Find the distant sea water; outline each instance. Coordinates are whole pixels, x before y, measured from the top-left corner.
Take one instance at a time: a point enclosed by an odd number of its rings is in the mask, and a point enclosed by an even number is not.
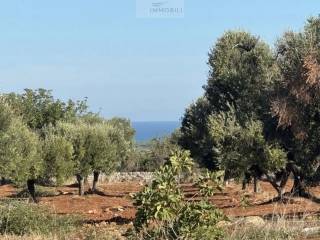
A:
[[[135,139],[138,142],[144,142],[150,140],[154,138],[160,138],[169,135],[176,129],[180,127],[180,122],[178,121],[146,121],[144,122],[132,122],[132,125],[136,132]]]

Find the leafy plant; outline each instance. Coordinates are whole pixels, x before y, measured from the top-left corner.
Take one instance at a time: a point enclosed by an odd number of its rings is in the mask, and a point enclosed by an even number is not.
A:
[[[179,149],[174,149],[167,163],[156,171],[154,179],[150,186],[146,186],[143,190],[134,196],[134,204],[137,208],[136,218],[134,223],[135,229],[140,238],[147,239],[175,239],[179,238],[188,239],[199,239],[201,234],[209,234],[211,239],[222,239],[223,234],[221,230],[215,226],[217,222],[224,218],[222,213],[209,203],[206,198],[200,202],[186,201],[183,196],[182,190],[180,184],[180,176],[182,172],[191,172],[193,164],[189,151],[183,151]],[[215,180],[221,177],[221,173],[208,174],[199,180],[199,185],[205,196],[213,195],[214,190],[220,185]]]
[[[221,190],[223,189],[223,185],[224,171],[218,171],[214,172],[206,171],[207,172],[203,175],[200,175],[195,185],[199,187],[200,191],[200,193],[204,196],[208,197],[213,195],[216,190],[222,191]]]
[[[245,208],[251,205],[250,204],[249,198],[247,194],[242,194],[240,200],[240,206],[243,208]]]
[[[155,173],[154,179],[150,186],[145,187],[143,190],[134,197],[134,203],[137,207],[137,211],[135,223],[135,228],[140,229],[145,224],[146,224],[151,220],[169,221],[173,219],[181,207],[183,196],[181,190],[178,185],[177,178],[181,170],[189,170],[192,162],[187,151],[183,152],[177,150],[170,158],[168,164],[161,167]],[[186,166],[182,165],[182,162],[186,163]]]

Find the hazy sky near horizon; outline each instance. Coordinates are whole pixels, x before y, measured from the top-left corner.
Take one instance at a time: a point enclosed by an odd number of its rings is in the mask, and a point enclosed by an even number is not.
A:
[[[20,92],[25,88],[43,88],[52,89],[55,97],[66,99],[81,99],[88,96],[88,103],[93,111],[100,111],[104,117],[118,116],[130,118],[134,121],[169,120],[179,120],[187,106],[203,93],[202,88],[206,81],[208,70],[207,63],[207,53],[219,36],[228,29],[240,29],[252,32],[271,44],[286,30],[301,30],[307,17],[319,15],[320,0],[271,0],[267,1],[257,0],[226,0],[222,1],[210,0],[184,0],[184,18],[136,18],[136,0],[56,0],[52,1],[34,0],[12,0],[0,2],[0,92]]]

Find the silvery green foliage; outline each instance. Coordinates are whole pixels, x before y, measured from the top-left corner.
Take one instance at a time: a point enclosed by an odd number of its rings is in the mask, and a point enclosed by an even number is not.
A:
[[[120,166],[121,163],[126,156],[127,147],[129,147],[122,130],[107,122],[102,123],[88,126],[88,132],[86,145],[86,152],[85,157],[91,164],[93,170],[98,171],[109,174]]]
[[[266,173],[269,172],[273,172],[285,167],[287,160],[286,152],[275,142],[273,143],[267,142],[263,133],[263,125],[261,121],[250,119],[242,127],[236,117],[234,110],[232,109],[228,112],[223,112],[219,114],[210,116],[209,119],[209,125],[210,133],[214,142],[215,151],[222,167],[232,173],[233,177],[241,177],[245,172],[249,170],[251,166],[255,166],[260,170]]]
[[[194,158],[202,165],[211,169],[219,169],[219,163],[215,152],[213,148],[214,144],[210,136],[208,126],[208,117],[222,112],[229,111],[229,105],[234,106],[237,117],[241,124],[247,121],[252,117],[262,120],[268,111],[268,93],[273,86],[274,81],[278,74],[273,54],[269,46],[257,37],[247,32],[241,31],[227,31],[218,39],[212,48],[209,53],[208,65],[210,69],[207,82],[204,88],[204,94],[186,109],[182,122],[180,144],[186,149],[190,150]]]
[[[74,168],[73,172],[82,176],[86,176],[92,173],[92,171],[99,171],[108,174],[117,169],[125,158],[130,145],[126,138],[125,133],[122,129],[107,121],[103,121],[91,123],[79,120],[73,123],[59,122],[57,125],[57,132],[70,142],[72,145],[73,151],[73,155],[72,159]]]
[[[48,180],[54,179],[58,185],[62,184],[65,180],[72,176],[73,176],[74,169],[73,152],[74,154],[72,143],[63,136],[57,133],[56,128],[51,125],[43,129],[44,135],[42,147],[42,158],[44,162],[44,172],[43,177]]]
[[[81,122],[76,123],[59,122],[57,125],[58,133],[62,135],[64,137],[72,144],[73,150],[73,155],[72,160],[74,164],[74,168],[73,173],[75,174],[79,174],[82,176],[86,176],[90,174],[91,173],[91,169],[90,162],[85,158],[86,150],[86,141],[88,133],[88,129],[86,124]]]
[[[40,143],[37,134],[33,132],[24,124],[20,118],[14,115],[7,104],[1,101],[0,104],[0,123],[1,127],[0,132],[0,176],[10,179],[17,183],[22,183],[29,179],[36,179],[42,173],[43,167],[42,161],[40,155]]]
[[[77,101],[75,102],[69,99],[69,100],[64,102],[59,99],[55,99],[52,94],[52,91],[40,88],[35,90],[31,89],[26,89],[20,94],[12,93],[0,95],[4,101],[9,104],[12,111],[17,115],[21,116],[23,122],[29,127],[33,130],[41,131],[42,128],[51,124],[55,125],[59,121],[69,121],[74,120],[78,117],[84,115],[87,111],[87,106],[86,99],[82,101]]]

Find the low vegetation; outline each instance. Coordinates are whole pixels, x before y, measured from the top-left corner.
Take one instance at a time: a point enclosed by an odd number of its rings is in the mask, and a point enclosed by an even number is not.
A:
[[[180,177],[183,171],[191,172],[193,162],[189,155],[189,151],[183,151],[176,149],[165,164],[156,171],[154,179],[150,185],[146,187],[134,197],[134,204],[137,209],[136,218],[134,222],[137,239],[206,239],[210,236],[210,239],[222,239],[223,235],[222,230],[215,226],[220,220],[224,219],[223,214],[216,208],[206,200],[199,202],[185,202],[180,187]],[[206,178],[202,177],[199,185],[202,191],[208,196],[213,194],[214,187],[218,186],[217,178]]]
[[[59,216],[52,213],[49,209],[32,204],[16,201],[9,201],[11,202],[1,203],[0,206],[0,233],[4,235],[12,235],[12,234],[21,236],[25,235],[36,234],[42,235],[49,234],[54,234],[58,237],[67,233],[73,230],[81,224],[79,218],[71,216]]]

